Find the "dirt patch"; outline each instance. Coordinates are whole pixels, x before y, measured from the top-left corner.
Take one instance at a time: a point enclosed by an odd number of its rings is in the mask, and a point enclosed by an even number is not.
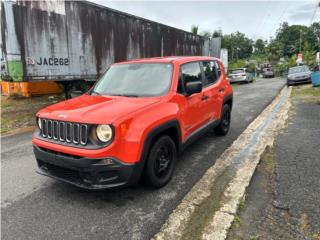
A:
[[[36,125],[35,118],[35,114],[42,108],[46,106],[51,105],[58,102],[64,100],[62,95],[49,95],[29,98],[19,97],[11,97],[1,96],[1,134],[8,133],[12,131],[16,131],[17,129],[35,126]]]

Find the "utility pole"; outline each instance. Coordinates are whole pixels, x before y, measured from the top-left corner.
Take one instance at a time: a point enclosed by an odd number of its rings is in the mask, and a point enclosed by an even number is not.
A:
[[[233,63],[234,53],[234,47],[232,45],[232,50],[231,59]]]
[[[300,40],[299,53],[301,53],[302,37],[302,29],[300,29]]]

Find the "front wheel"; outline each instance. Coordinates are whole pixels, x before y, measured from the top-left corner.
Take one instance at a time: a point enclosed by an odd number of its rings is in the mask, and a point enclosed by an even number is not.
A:
[[[219,125],[214,129],[216,134],[222,136],[228,135],[227,134],[230,128],[231,118],[231,110],[230,106],[226,104],[227,105],[224,105],[222,110],[221,119]]]
[[[146,165],[145,172],[145,182],[149,185],[158,188],[165,186],[171,179],[174,171],[177,156],[177,152],[175,144],[169,136],[165,135],[157,139],[155,143],[152,147],[149,154]]]

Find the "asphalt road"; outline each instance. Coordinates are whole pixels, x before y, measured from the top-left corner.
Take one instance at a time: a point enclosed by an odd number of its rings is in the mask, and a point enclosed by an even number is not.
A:
[[[219,137],[209,133],[189,147],[179,158],[179,162],[172,180],[166,187],[156,190],[141,186],[131,188],[110,190],[101,192],[93,192],[87,191],[37,175],[34,171],[36,166],[31,144],[31,134],[24,134],[2,138],[1,167],[2,196],[1,205],[2,209],[1,234],[2,239],[95,239],[148,239],[158,231],[168,216],[186,194],[209,167],[213,165],[222,152],[236,139],[253,119],[272,101],[284,84],[284,80],[276,79],[262,79],[252,84],[235,85],[234,106],[230,133],[225,137]]]
[[[262,157],[261,161],[255,173],[247,190],[247,198],[243,208],[239,213],[239,219],[238,223],[234,223],[228,236],[227,240],[240,239],[262,239],[267,240],[277,239],[316,240],[320,239],[320,223],[319,219],[320,213],[320,183],[319,179],[320,173],[320,150],[319,146],[320,140],[320,105],[316,103],[294,101],[287,128],[282,130],[278,136],[273,149],[269,149],[269,156]]]

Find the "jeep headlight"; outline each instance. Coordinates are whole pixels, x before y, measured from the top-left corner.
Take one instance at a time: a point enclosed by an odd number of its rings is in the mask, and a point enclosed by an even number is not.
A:
[[[39,129],[42,129],[42,122],[41,118],[37,118],[37,122]]]
[[[109,141],[113,138],[113,131],[110,125],[98,125],[96,129],[96,133],[97,137],[100,141],[105,143]]]

